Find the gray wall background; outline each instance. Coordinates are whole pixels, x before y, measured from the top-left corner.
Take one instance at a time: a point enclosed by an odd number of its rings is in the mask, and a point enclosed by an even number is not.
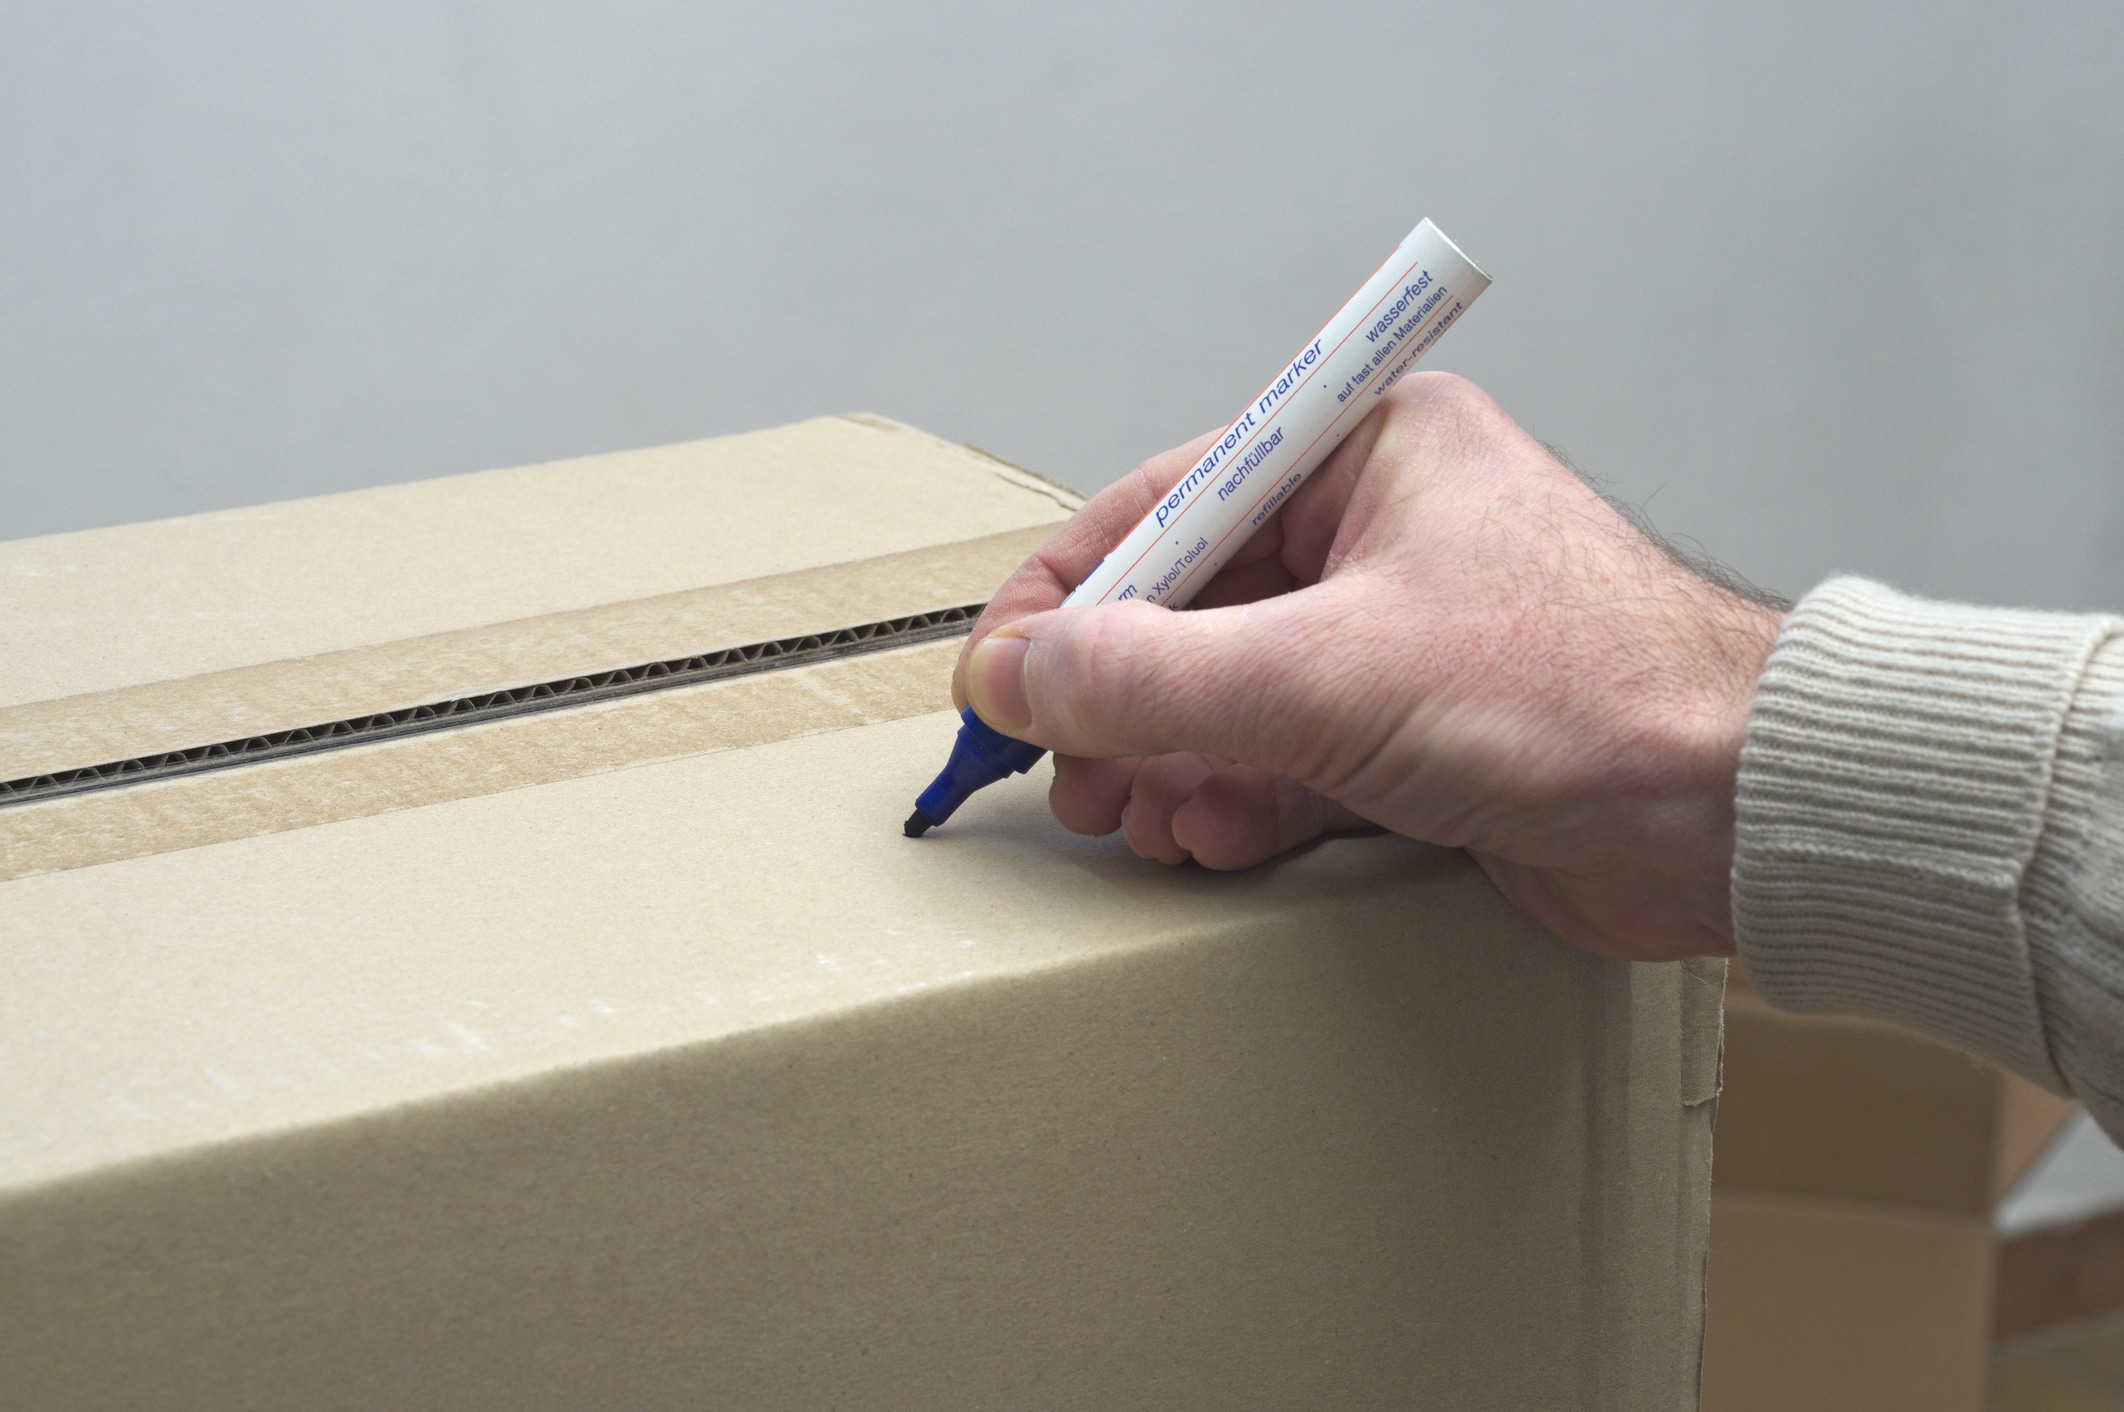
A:
[[[818,413],[864,408],[900,417],[1089,488],[1229,414],[1423,214],[1438,220],[1498,281],[1435,361],[1478,378],[1531,430],[1754,578],[1791,592],[1846,567],[1935,593],[2041,605],[2124,607],[2124,8],[2106,0],[1989,5],[1907,0],[1351,6],[1084,1],[1043,6],[790,0],[775,6],[411,2],[304,8],[260,3],[0,6],[0,537],[38,534],[753,428]]]

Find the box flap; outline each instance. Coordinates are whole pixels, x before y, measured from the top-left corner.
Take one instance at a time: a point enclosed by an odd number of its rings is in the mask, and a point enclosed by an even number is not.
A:
[[[1982,1412],[1986,1405],[1993,1250],[1987,1221],[1930,1211],[1721,1188],[1714,1196],[1703,1402],[1706,1412],[1872,1412],[1907,1408],[1935,1412]]]
[[[585,676],[957,608],[976,608],[1003,578],[1050,535],[1053,526],[1044,522],[982,538],[622,602],[9,707],[0,707],[0,804],[11,782],[219,743],[240,749],[246,739]]]
[[[1859,1019],[1791,1015],[1776,1010],[1738,986],[1728,997],[1726,1021],[1727,1084],[1721,1107],[1716,1177],[1721,1189],[1880,1202],[1959,1215],[1985,1216],[2071,1110],[2071,1104],[1955,1051],[1893,1026]]]
[[[930,710],[942,704],[949,666],[932,661],[857,677],[854,697],[835,697],[833,672],[594,712],[540,733],[537,749],[517,749],[524,732],[500,728],[423,745],[394,738],[407,730],[544,706],[602,676],[639,670],[644,685],[669,685],[691,660],[801,645],[807,635],[859,636],[943,610],[964,619],[1079,499],[1017,467],[881,418],[853,415],[722,439],[0,545],[0,570],[19,586],[0,620],[0,878],[19,877],[547,781],[656,758]],[[358,739],[392,741],[359,757],[285,757]],[[241,780],[171,777],[243,764]],[[59,795],[126,781],[126,797]]]
[[[722,438],[0,544],[0,581],[7,583],[7,611],[0,614],[0,707],[81,695],[568,612],[970,539],[1065,519],[1080,497],[1006,463],[882,418],[850,415]]]

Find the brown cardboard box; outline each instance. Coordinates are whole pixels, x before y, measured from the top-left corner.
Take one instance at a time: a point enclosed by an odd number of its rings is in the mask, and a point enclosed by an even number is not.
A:
[[[0,546],[0,941],[0,1406],[1693,1407],[1723,969],[1601,962],[1519,919],[1465,860],[1385,836],[1339,839],[1238,876],[1159,867],[1053,825],[1037,779],[988,790],[929,839],[902,839],[898,823],[948,747],[952,627],[1075,502],[1035,477],[880,419],[851,418],[690,445]]]
[[[1983,1407],[1991,1341],[1998,1312],[1992,1210],[2057,1130],[2071,1106],[2019,1079],[1886,1024],[1783,1014],[1756,998],[1736,973],[1727,1001],[1726,1081],[1721,1106],[1714,1188],[1704,1392],[1706,1412],[1753,1412],[1757,1409],[1971,1409]]]

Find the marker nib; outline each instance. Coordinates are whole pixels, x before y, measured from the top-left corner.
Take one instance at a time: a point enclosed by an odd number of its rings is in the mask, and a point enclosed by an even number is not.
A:
[[[908,817],[903,826],[903,836],[910,838],[920,838],[933,826],[931,820],[918,808]]]

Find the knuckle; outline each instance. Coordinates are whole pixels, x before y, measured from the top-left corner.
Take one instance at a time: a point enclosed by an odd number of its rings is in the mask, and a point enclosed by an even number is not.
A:
[[[1463,443],[1482,441],[1509,422],[1493,399],[1474,382],[1456,374],[1434,371],[1414,375],[1388,395],[1392,416],[1421,435],[1442,436]]]
[[[1133,673],[1132,635],[1115,619],[1126,616],[1124,609],[1083,612],[1052,642],[1052,651],[1043,655],[1039,673],[1040,706],[1053,730],[1069,742],[1109,752],[1121,745],[1121,726],[1129,719]]]

